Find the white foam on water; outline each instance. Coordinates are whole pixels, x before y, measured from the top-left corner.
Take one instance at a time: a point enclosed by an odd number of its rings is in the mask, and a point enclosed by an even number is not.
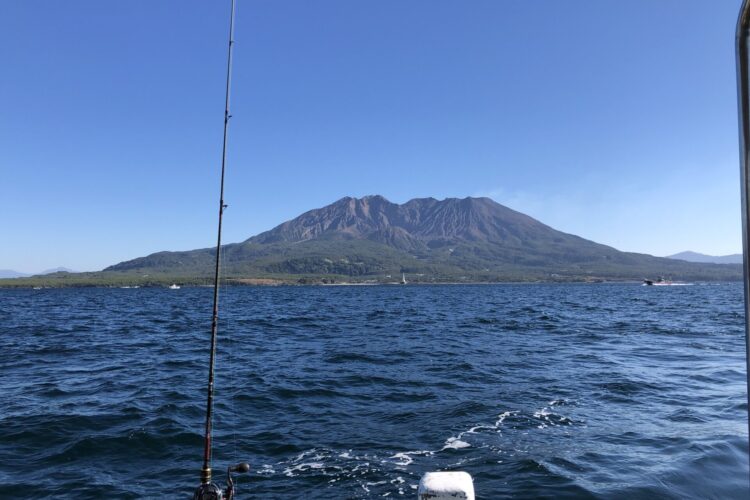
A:
[[[399,452],[388,458],[400,460],[402,462],[397,462],[396,465],[401,466],[407,466],[414,462],[413,456],[429,456],[434,454],[435,452],[428,450],[420,450],[416,451]]]
[[[363,489],[365,492],[370,493],[369,485],[370,486],[377,486],[387,484],[387,482],[385,481],[378,481],[376,482],[370,482],[360,483],[360,485]]]
[[[397,459],[402,461],[397,464],[401,466],[406,466],[411,464],[414,460],[410,457],[411,453],[406,452],[402,452],[394,455],[389,458],[391,458]]]
[[[319,455],[319,450],[315,448],[308,450],[302,452],[296,456],[292,459],[291,458],[291,462],[298,462],[310,455]]]
[[[276,472],[274,468],[270,465],[266,464],[264,464],[260,469],[255,472],[258,474],[273,474]]]
[[[518,411],[507,411],[498,415],[498,420],[495,422],[494,427],[496,430],[500,430],[499,429],[507,417],[518,413]]]
[[[397,487],[398,494],[400,495],[404,495],[405,493],[404,488],[403,490],[403,485],[405,481],[402,476],[397,476],[396,478],[390,481],[390,485],[391,484]]]
[[[549,407],[545,407],[540,410],[537,411],[532,415],[536,418],[548,419],[548,417],[551,413],[548,408]]]
[[[289,477],[294,477],[296,476],[295,472],[304,472],[315,469],[322,469],[326,466],[321,462],[311,462],[307,463],[304,463],[289,467],[284,470],[284,474]],[[331,466],[338,469],[340,469],[339,467]]]
[[[469,434],[478,434],[482,430],[496,430],[497,426],[495,425],[489,425],[481,424],[473,427],[465,431],[460,432],[456,437],[457,439],[461,439],[464,435]]]
[[[351,449],[338,451],[334,450],[315,448],[304,451],[291,458],[278,463],[279,473],[271,465],[264,465],[258,472],[263,475],[282,473],[288,477],[295,477],[304,474],[321,474],[329,476],[328,484],[338,482],[349,477],[353,478],[359,471],[371,469],[371,462],[404,468],[413,464],[417,457],[430,457],[442,452],[449,452],[472,447],[471,439],[464,439],[472,435],[499,433],[507,418],[520,412],[516,410],[498,413],[496,420],[492,423],[475,424],[447,439],[442,448],[435,450],[418,450],[398,452],[385,459],[367,454],[359,456]],[[404,495],[411,490],[417,489],[418,485],[409,483],[401,475],[392,480],[372,482],[356,481],[366,494],[372,494],[371,488],[391,485],[395,489],[381,496]],[[550,413],[548,406],[534,413],[535,418],[546,418]],[[334,460],[344,460],[338,465],[332,465]],[[551,401],[550,406],[561,403]]]
[[[518,411],[506,411],[497,415],[497,420],[492,424],[477,424],[464,431],[460,432],[455,436],[449,437],[442,448],[434,451],[426,450],[399,452],[388,458],[398,460],[396,466],[405,467],[411,465],[414,461],[414,456],[431,456],[446,450],[456,450],[471,447],[470,443],[462,439],[465,435],[474,434],[478,434],[482,431],[489,431],[500,432],[500,429],[506,419],[510,416],[518,413]]]
[[[533,413],[533,417],[541,421],[537,428],[542,429],[563,425],[569,426],[575,423],[572,418],[555,413],[550,410],[554,407],[568,404],[568,401],[564,399],[557,399],[549,402],[548,405],[539,410],[538,410]]]
[[[369,462],[365,462],[355,466],[352,470],[352,472],[356,472],[360,470],[362,468],[369,468],[370,464]]]
[[[441,450],[466,448],[472,446],[466,442],[461,440],[457,437],[450,437],[446,442],[444,446]]]

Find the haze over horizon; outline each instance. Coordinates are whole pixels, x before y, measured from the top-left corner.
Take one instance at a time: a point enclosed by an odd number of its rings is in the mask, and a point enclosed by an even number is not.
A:
[[[688,250],[717,256],[741,252],[739,179],[734,56],[734,28],[740,0],[715,3],[696,1],[605,3],[591,1],[477,2],[470,5],[434,1],[357,3],[343,1],[262,3],[238,0],[235,57],[224,242],[238,242],[342,197],[380,194],[399,204],[416,197],[486,196],[557,229],[623,250],[665,256]],[[92,1],[44,2],[7,2],[0,6],[0,60],[8,76],[0,81],[4,119],[0,124],[0,216],[6,243],[0,247],[0,268],[28,272],[61,266],[90,271],[158,251],[204,248],[214,244],[228,11],[223,4],[188,1],[106,4]]]

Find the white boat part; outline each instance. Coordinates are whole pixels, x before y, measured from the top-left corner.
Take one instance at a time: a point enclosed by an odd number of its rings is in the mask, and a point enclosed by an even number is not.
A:
[[[418,488],[418,500],[475,500],[473,482],[471,475],[465,472],[459,471],[442,471],[440,472],[427,472],[421,479]]]

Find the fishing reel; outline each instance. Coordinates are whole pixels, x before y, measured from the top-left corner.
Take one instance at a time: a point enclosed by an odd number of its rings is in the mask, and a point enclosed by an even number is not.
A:
[[[196,490],[192,500],[232,500],[234,497],[234,483],[232,473],[246,473],[250,470],[250,466],[246,463],[241,463],[227,468],[227,484],[226,489],[222,491],[221,487],[210,481],[210,469],[203,471],[205,480]]]

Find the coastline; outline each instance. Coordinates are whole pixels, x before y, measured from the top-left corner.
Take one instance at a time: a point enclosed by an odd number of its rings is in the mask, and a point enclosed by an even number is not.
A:
[[[608,284],[641,285],[643,280],[635,279],[600,279],[594,280],[574,279],[566,280],[556,279],[552,280],[530,279],[526,280],[464,281],[449,280],[443,281],[416,281],[403,284],[399,282],[336,281],[302,281],[264,279],[230,279],[222,283],[222,286],[237,287],[374,287],[382,286],[387,287],[462,286],[519,285],[548,285],[552,284],[569,285],[573,284],[588,285],[604,285]],[[18,278],[0,280],[0,289],[33,289],[92,288],[127,289],[156,288],[168,288],[173,281],[182,288],[201,288],[210,287],[210,284],[193,282],[189,280],[168,280],[169,282],[154,282],[127,284],[80,282],[15,282]],[[741,282],[741,280],[688,280],[684,284],[704,284]]]

